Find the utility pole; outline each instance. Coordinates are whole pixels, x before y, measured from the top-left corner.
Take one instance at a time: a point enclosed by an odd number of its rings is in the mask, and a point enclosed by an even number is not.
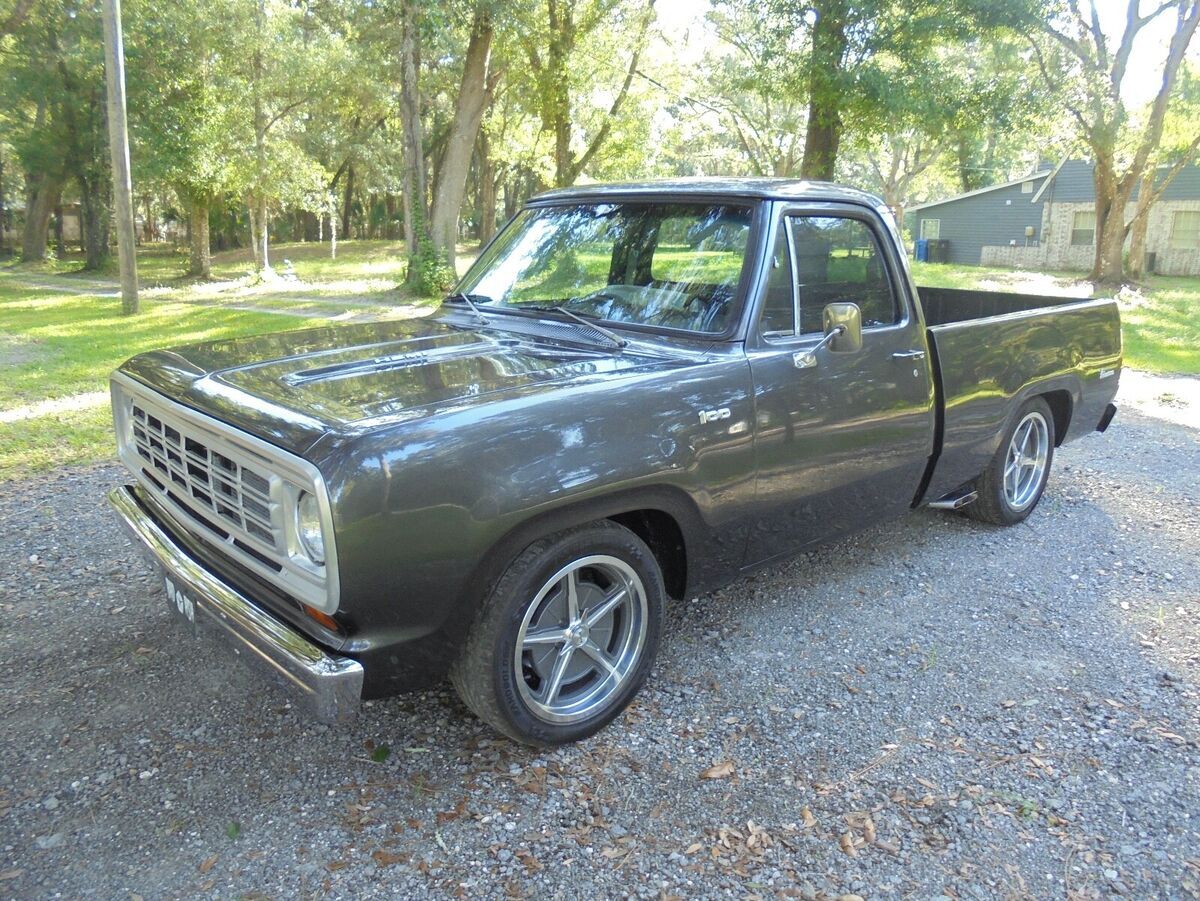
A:
[[[129,146],[127,131],[123,41],[120,13],[120,0],[103,0],[103,23],[106,63],[108,129],[118,232],[118,245],[123,314],[131,315],[139,311]]]

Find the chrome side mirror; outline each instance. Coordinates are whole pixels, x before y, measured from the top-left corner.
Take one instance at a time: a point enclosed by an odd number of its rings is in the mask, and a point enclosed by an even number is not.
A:
[[[829,351],[839,353],[850,353],[860,351],[863,344],[861,311],[857,304],[846,302],[827,304],[823,310],[823,330],[826,336],[835,335],[829,345]]]

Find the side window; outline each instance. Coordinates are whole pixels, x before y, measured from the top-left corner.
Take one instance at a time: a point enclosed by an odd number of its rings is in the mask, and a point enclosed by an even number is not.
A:
[[[864,328],[890,325],[901,321],[901,310],[874,234],[866,223],[858,219],[836,216],[798,216],[789,220],[793,238],[800,319],[799,334],[821,333],[823,308],[831,302],[854,302],[860,307]]]
[[[785,220],[780,225],[770,262],[771,269],[768,278],[760,324],[761,333],[769,338],[796,335],[795,312],[795,293],[790,249],[787,230],[790,226],[790,220]]]

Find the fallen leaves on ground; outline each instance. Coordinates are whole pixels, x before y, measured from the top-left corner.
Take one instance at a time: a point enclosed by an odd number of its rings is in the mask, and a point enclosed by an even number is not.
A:
[[[726,778],[734,774],[735,767],[732,761],[726,761],[712,765],[700,773],[700,779],[719,779]]]

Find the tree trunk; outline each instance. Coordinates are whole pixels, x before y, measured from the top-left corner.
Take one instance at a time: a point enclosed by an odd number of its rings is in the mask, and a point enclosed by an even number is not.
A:
[[[486,131],[481,131],[478,143],[479,181],[478,197],[479,213],[478,219],[479,227],[479,239],[482,244],[488,242],[496,231],[497,178],[495,161],[490,157],[490,143]]]
[[[506,220],[512,218],[516,213],[519,208],[520,203],[518,186],[520,177],[518,173],[510,172],[504,184],[504,213]]]
[[[574,158],[570,145],[572,130],[569,87],[569,58],[576,37],[571,4],[567,4],[561,9],[555,0],[547,2],[550,31],[550,38],[547,50],[547,80],[544,94],[543,125],[554,135],[555,185],[567,186],[573,183]]]
[[[479,133],[483,115],[491,98],[489,72],[493,28],[488,8],[481,6],[476,9],[454,116],[433,199],[430,217],[430,232],[433,243],[443,260],[453,267],[458,233],[458,224],[465,193],[473,148]]]
[[[352,162],[347,169],[342,208],[341,213],[341,232],[346,239],[351,238],[351,219],[355,178],[355,169]]]
[[[26,179],[27,188],[26,205],[26,215],[22,243],[22,259],[27,262],[40,261],[45,260],[50,218],[53,210],[58,204],[61,191],[61,181],[53,176],[27,174]]]
[[[261,245],[259,239],[259,223],[256,196],[251,196],[247,202],[248,219],[250,234],[250,239],[255,267],[257,269],[262,268],[261,253]]]
[[[1120,284],[1124,277],[1123,247],[1127,231],[1124,219],[1124,210],[1131,192],[1128,175],[1122,179],[1117,178],[1111,158],[1098,155],[1094,167],[1095,211],[1095,250],[1093,268],[1089,277],[1095,283],[1112,286]]]
[[[803,159],[799,176],[805,179],[830,181],[834,179],[835,169],[843,128],[841,116],[842,94],[843,89],[840,83],[847,43],[844,23],[838,17],[819,11],[812,30],[811,68],[809,78],[809,106]]]
[[[85,254],[84,270],[98,270],[104,267],[109,257],[109,226],[111,215],[107,194],[107,178],[99,175],[89,178],[78,178],[81,194],[81,225]]]
[[[394,194],[387,192],[384,199],[385,217],[384,234],[384,238],[388,240],[395,240],[398,233],[395,220],[396,210],[396,199]]]
[[[1156,170],[1152,167],[1143,175],[1139,189],[1136,212],[1130,228],[1130,247],[1128,263],[1128,274],[1135,279],[1141,279],[1145,273],[1145,251],[1150,209],[1154,199]]]
[[[261,244],[255,255],[256,266],[264,270],[270,270],[269,247],[269,234],[266,189],[266,138],[267,124],[261,96],[261,82],[264,77],[261,46],[264,38],[265,0],[258,0],[256,16],[256,27],[257,37],[254,54],[253,109],[256,169],[255,210]]]
[[[53,217],[53,231],[55,243],[55,255],[57,259],[62,260],[65,256],[66,252],[64,236],[64,219],[62,205],[55,206]]]
[[[211,276],[211,256],[209,226],[209,203],[207,199],[202,200],[193,198],[190,205],[188,226],[189,238],[189,265],[187,275],[208,280]]]
[[[4,176],[4,159],[1,151],[0,153],[0,256],[6,256],[8,249],[8,220]]]
[[[415,0],[404,0],[402,7],[401,52],[401,82],[400,105],[404,156],[402,201],[405,225],[405,237],[409,259],[407,282],[412,285],[418,277],[418,268],[415,264],[426,221],[426,183],[423,130],[420,113],[420,87],[418,79],[418,38],[417,5]]]

